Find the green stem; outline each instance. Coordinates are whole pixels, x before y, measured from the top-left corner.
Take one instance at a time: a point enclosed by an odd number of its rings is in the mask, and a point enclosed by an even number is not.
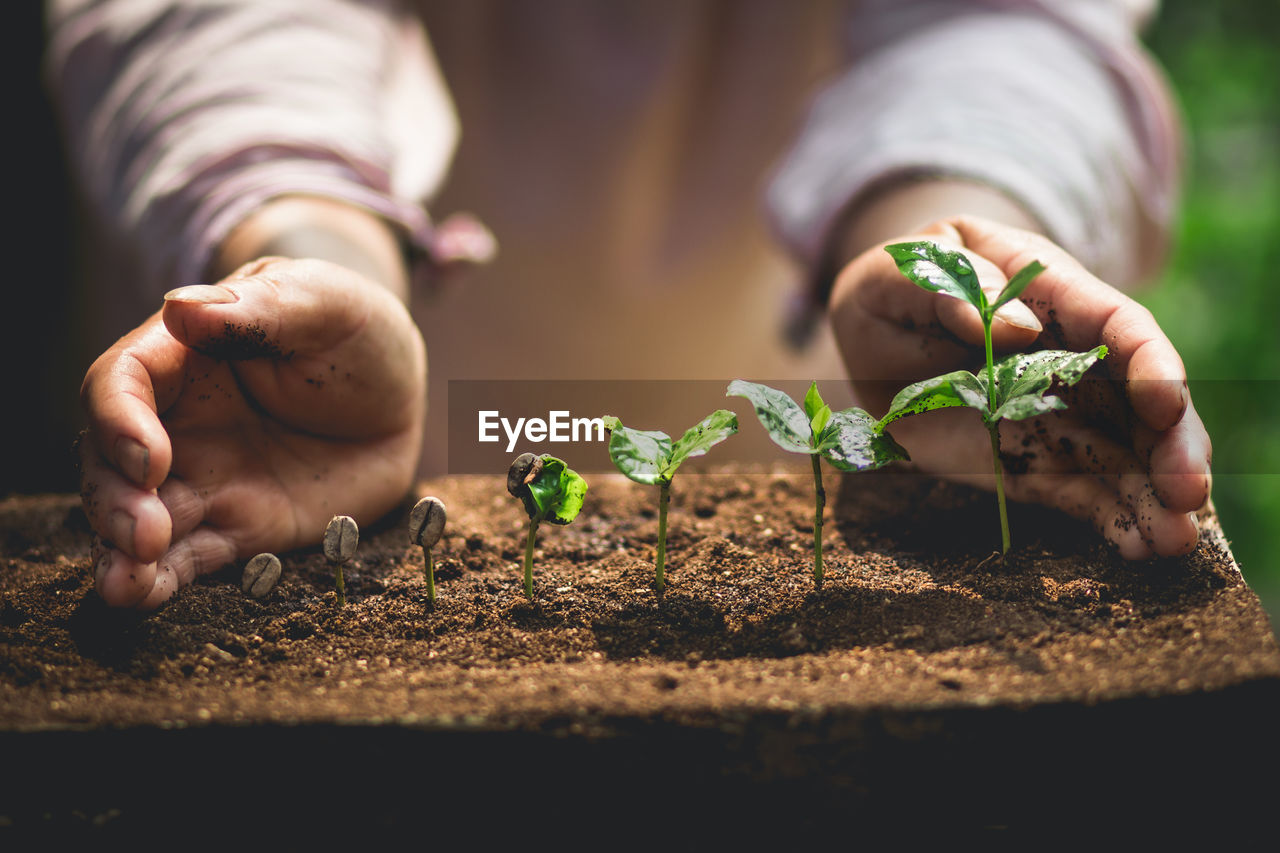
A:
[[[656,558],[655,588],[658,594],[663,594],[665,587],[665,561],[667,526],[667,514],[670,497],[670,481],[660,481],[659,487],[658,534]]]
[[[427,593],[429,602],[434,604],[436,596],[435,589],[433,557],[429,549],[424,548],[424,572],[427,585]]]
[[[987,396],[989,412],[994,415],[996,409],[995,402],[995,378],[993,362],[992,327],[992,316],[988,315],[983,317],[986,366],[987,370]]]
[[[823,530],[823,517],[826,500],[826,495],[823,483],[819,456],[812,453],[811,458],[813,467],[815,490],[814,555],[814,575],[816,587],[820,590],[823,582],[822,538]]]
[[[1000,458],[998,422],[993,417],[988,427],[991,443],[1002,536],[1002,553],[1007,553],[1010,547],[1010,540],[1006,501],[1003,486],[1003,469]],[[996,409],[996,377],[994,371],[992,337],[991,329],[993,312],[983,315],[985,352],[987,373],[987,396],[989,413],[994,416]]]
[[[337,563],[335,573],[336,592],[337,602],[339,607],[344,607],[346,602],[345,595],[345,588],[343,568],[343,563]]]
[[[524,557],[524,584],[526,597],[531,601],[533,600],[533,586],[532,563],[537,531],[542,518],[531,518],[528,533]]]
[[[994,469],[996,480],[996,488],[1001,526],[1002,544],[1002,553],[1007,553],[1010,547],[1010,537],[1005,495],[1003,487],[1003,468],[1000,458],[998,423],[993,423],[989,430],[991,442]]]

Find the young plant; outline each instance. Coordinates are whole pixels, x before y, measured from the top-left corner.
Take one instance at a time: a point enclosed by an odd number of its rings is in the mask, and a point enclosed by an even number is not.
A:
[[[996,310],[1021,295],[1034,278],[1046,269],[1039,261],[1033,261],[1015,273],[993,302],[988,300],[968,259],[959,252],[948,251],[927,240],[885,246],[903,274],[921,288],[963,300],[978,310],[984,328],[985,368],[980,376],[961,370],[911,384],[896,395],[886,415],[877,423],[877,430],[902,417],[946,407],[965,406],[978,410],[989,433],[1001,527],[1002,553],[1009,551],[1010,538],[1000,454],[999,426],[1000,420],[1021,420],[1067,408],[1065,401],[1047,392],[1055,382],[1067,387],[1078,382],[1089,368],[1108,353],[1103,344],[1083,354],[1058,349],[1012,354],[994,363],[991,328]]]
[[[576,518],[583,504],[587,487],[586,481],[561,460],[547,454],[539,456],[525,452],[514,460],[508,472],[507,487],[510,494],[521,499],[530,521],[524,557],[524,585],[526,597],[533,600],[532,560],[538,527],[544,520],[559,525],[567,525]]]
[[[625,427],[618,418],[609,415],[604,418],[605,428],[611,431],[609,451],[613,463],[628,478],[638,483],[659,486],[658,535],[655,569],[655,590],[661,595],[665,588],[665,564],[667,520],[671,481],[681,464],[688,458],[704,455],[709,449],[738,431],[738,420],[734,413],[721,409],[712,413],[674,442],[669,435],[660,431],[643,431]]]
[[[436,596],[432,550],[441,537],[446,523],[447,515],[445,505],[436,497],[428,496],[421,499],[412,509],[409,519],[409,532],[412,542],[422,547],[424,560],[424,575],[427,585],[428,602],[434,604]]]
[[[343,567],[354,556],[359,540],[359,531],[356,522],[350,516],[336,516],[331,519],[326,529],[323,540],[323,551],[328,562],[334,567],[337,601],[339,608],[346,605]]]
[[[727,395],[745,397],[754,407],[761,424],[774,442],[789,451],[811,456],[815,490],[814,554],[814,575],[816,587],[821,588],[823,580],[822,544],[823,518],[826,499],[819,459],[823,457],[835,468],[846,472],[876,469],[896,460],[909,458],[905,450],[886,432],[878,428],[875,419],[862,409],[854,407],[834,413],[819,394],[816,382],[812,383],[803,401],[803,408],[784,392],[764,385],[734,379],[728,387]]]

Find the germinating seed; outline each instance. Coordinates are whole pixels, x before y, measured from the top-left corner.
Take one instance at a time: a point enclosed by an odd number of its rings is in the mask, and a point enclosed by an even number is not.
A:
[[[326,559],[332,562],[346,562],[354,556],[359,540],[359,530],[355,520],[348,516],[335,516],[329,523],[324,534],[323,549]]]
[[[280,560],[272,553],[263,553],[255,556],[245,566],[242,578],[242,591],[254,598],[261,598],[267,595],[276,585],[281,575],[282,568]]]
[[[537,479],[545,464],[541,457],[531,453],[525,453],[518,456],[510,466],[507,479],[507,489],[512,496],[519,497],[524,493],[529,483]]]
[[[412,509],[409,520],[409,533],[413,543],[427,549],[433,548],[442,536],[447,517],[446,508],[441,500],[431,495],[421,499]]]

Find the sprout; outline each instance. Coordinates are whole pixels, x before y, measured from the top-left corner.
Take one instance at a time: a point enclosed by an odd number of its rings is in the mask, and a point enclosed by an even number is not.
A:
[[[602,420],[611,433],[609,448],[610,456],[618,470],[636,483],[659,486],[658,538],[655,565],[655,589],[660,595],[665,589],[665,554],[670,483],[681,464],[688,458],[705,454],[709,449],[738,431],[738,419],[732,412],[721,409],[708,416],[673,443],[669,435],[660,431],[643,431],[624,427],[617,417],[607,416]]]
[[[346,604],[343,567],[355,554],[359,539],[359,530],[355,520],[348,516],[336,516],[331,519],[324,534],[323,549],[327,561],[334,567],[337,601],[340,607]]]
[[[575,519],[583,504],[587,487],[586,481],[558,458],[545,454],[537,456],[528,452],[516,458],[510,467],[507,478],[507,488],[510,494],[521,499],[530,521],[524,557],[524,586],[526,597],[533,599],[532,560],[537,530],[543,520],[560,525],[567,525]]]
[[[276,555],[269,553],[263,553],[255,556],[246,564],[242,577],[242,591],[254,598],[263,598],[274,588],[280,577],[282,569],[281,562]]]
[[[743,396],[751,402],[762,425],[775,443],[792,452],[807,454],[811,457],[815,488],[814,555],[814,575],[816,587],[821,588],[824,575],[822,556],[823,515],[826,499],[819,458],[824,457],[836,468],[843,471],[863,471],[881,467],[892,461],[908,458],[906,451],[888,434],[877,429],[875,420],[862,409],[854,407],[834,413],[819,394],[816,383],[812,383],[803,401],[803,408],[784,392],[764,385],[734,379],[728,387],[727,396]]]
[[[412,509],[409,520],[409,532],[411,540],[422,547],[424,558],[424,574],[427,585],[429,602],[435,604],[435,586],[432,550],[441,537],[446,523],[447,515],[445,505],[436,497],[428,496],[421,499]]]
[[[1066,402],[1047,393],[1055,382],[1068,386],[1076,384],[1088,369],[1107,354],[1107,348],[1101,345],[1085,353],[1056,350],[1016,353],[994,363],[991,328],[994,315],[1001,306],[1020,296],[1034,278],[1046,269],[1039,261],[1032,261],[1012,276],[994,301],[989,301],[970,262],[962,253],[945,250],[930,241],[891,244],[884,248],[894,259],[902,273],[916,285],[931,292],[941,292],[974,306],[983,322],[986,367],[981,377],[961,370],[911,384],[895,396],[886,415],[875,425],[877,430],[902,417],[946,407],[967,406],[978,411],[989,434],[1001,527],[1002,553],[1009,551],[1010,539],[1000,454],[999,424],[1001,420],[1022,420],[1066,408]]]

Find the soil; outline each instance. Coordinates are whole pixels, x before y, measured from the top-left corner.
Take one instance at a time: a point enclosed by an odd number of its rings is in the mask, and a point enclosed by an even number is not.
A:
[[[356,559],[346,569],[347,607],[336,607],[332,573],[318,549],[284,555],[282,580],[262,601],[241,593],[239,565],[203,578],[156,613],[144,616],[105,609],[93,593],[89,529],[75,497],[22,495],[0,502],[0,753],[9,757],[0,798],[0,831],[130,836],[200,818],[238,831],[268,817],[291,816],[297,844],[310,833],[331,842],[344,826],[402,828],[409,822],[468,816],[471,833],[552,823],[569,833],[626,825],[632,842],[650,832],[677,849],[736,833],[746,841],[892,826],[899,835],[932,816],[954,828],[1005,830],[1057,821],[1089,801],[1071,823],[1158,808],[1165,827],[1249,803],[1247,790],[1207,783],[1276,756],[1272,720],[1280,707],[1280,652],[1260,605],[1241,577],[1214,517],[1204,517],[1199,547],[1188,557],[1125,564],[1088,527],[1039,508],[1012,507],[1013,549],[1003,560],[990,554],[999,529],[992,496],[912,474],[880,472],[829,480],[823,589],[812,581],[812,482],[805,472],[781,470],[684,475],[673,485],[666,594],[651,589],[657,491],[596,474],[578,522],[539,531],[533,602],[524,599],[520,571],[526,518],[498,477],[454,477],[422,485],[449,506],[449,526],[435,553],[438,601],[428,605],[420,550],[409,545],[403,510],[363,534]],[[137,792],[177,784],[158,809]]]

